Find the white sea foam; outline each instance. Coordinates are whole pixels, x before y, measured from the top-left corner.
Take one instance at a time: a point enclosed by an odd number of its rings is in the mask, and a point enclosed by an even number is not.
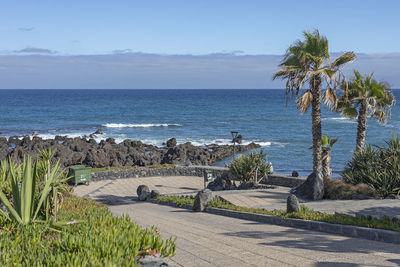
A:
[[[109,123],[101,125],[108,128],[140,128],[159,127],[180,127],[183,125],[179,124],[175,124],[161,123],[156,124],[158,123],[152,124],[154,123],[138,124],[133,124],[115,123]]]
[[[326,121],[335,121],[343,123],[356,123],[358,122],[354,119],[349,118],[345,117],[334,117],[332,118],[324,118],[321,120]]]
[[[190,142],[195,146],[201,146],[213,144],[222,145],[231,145],[233,144],[231,139],[196,139],[198,140],[190,139],[177,139],[178,143],[181,143]],[[263,147],[265,146],[269,146],[273,143],[265,141],[242,141],[241,145],[247,145],[254,142],[254,143],[258,144]]]
[[[232,145],[231,139],[222,139],[224,138],[216,139],[203,139],[181,138],[177,138],[177,143],[182,144],[188,142],[195,146],[202,146],[214,144],[221,145]],[[48,134],[50,133],[42,134],[37,135],[45,140],[50,139],[54,139],[57,135],[62,136],[66,136],[69,138],[82,137],[86,136],[87,137],[92,133],[86,132],[77,132],[73,133],[66,133]],[[94,136],[95,141],[99,143],[99,142],[108,138],[114,138],[116,143],[122,143],[125,139],[129,139],[134,140],[125,134],[109,134],[106,132],[103,134]],[[282,146],[282,147],[286,145],[286,143],[273,142],[263,141],[251,141],[243,140],[242,145],[247,145],[253,142],[263,147],[274,145]],[[154,139],[147,138],[139,140],[143,143],[157,146],[161,146],[168,138],[162,139]]]

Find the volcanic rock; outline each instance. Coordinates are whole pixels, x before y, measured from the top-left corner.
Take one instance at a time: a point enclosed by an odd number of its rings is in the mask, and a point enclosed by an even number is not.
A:
[[[292,194],[290,194],[287,199],[287,213],[296,212],[297,212],[301,209],[300,208],[299,202],[296,196]]]
[[[139,185],[137,189],[137,195],[140,196],[142,192],[143,192],[145,191],[150,193],[150,190],[148,186],[146,185]]]
[[[302,198],[310,200],[319,200],[323,198],[324,192],[324,184],[323,179],[321,173],[318,173],[314,172],[309,175],[304,183],[296,187],[291,190],[291,193],[294,194],[299,197]]]
[[[173,138],[169,139],[166,143],[167,147],[175,147],[177,144],[177,142],[175,138]]]
[[[207,189],[202,189],[204,190],[199,191],[196,196],[195,199],[192,209],[193,209],[193,211],[199,212],[204,211],[205,208],[207,203],[213,199],[213,195],[211,190]]]

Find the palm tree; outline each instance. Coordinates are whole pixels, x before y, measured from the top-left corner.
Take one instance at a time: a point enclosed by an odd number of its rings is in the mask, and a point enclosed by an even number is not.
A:
[[[330,167],[331,158],[330,154],[333,146],[337,141],[339,139],[333,139],[328,136],[324,135],[321,140],[322,142],[322,176],[324,180],[325,181],[330,178],[331,178],[332,174],[332,170]]]
[[[354,60],[357,56],[351,52],[346,52],[331,63],[328,47],[328,41],[326,37],[320,35],[318,30],[311,32],[304,32],[304,41],[299,40],[289,47],[280,66],[280,70],[274,74],[273,79],[280,78],[286,80],[286,97],[290,94],[299,96],[304,83],[309,82],[309,88],[302,96],[297,99],[297,107],[301,112],[306,113],[311,104],[312,109],[311,113],[312,121],[313,151],[313,171],[317,173],[321,173],[321,166],[322,162],[321,155],[322,151],[321,142],[321,112],[320,108],[321,100],[323,78],[329,86],[324,93],[324,101],[330,107],[335,109],[337,102],[335,93],[340,81],[343,76],[340,69],[344,64]]]
[[[357,135],[356,142],[356,152],[364,151],[366,128],[367,130],[367,119],[368,115],[377,119],[379,123],[385,123],[390,115],[391,109],[395,102],[395,99],[388,85],[383,82],[378,82],[372,78],[373,74],[362,76],[358,71],[354,70],[355,77],[347,84],[343,84],[341,87],[343,93],[339,98],[337,108],[344,116],[352,118],[358,117]]]

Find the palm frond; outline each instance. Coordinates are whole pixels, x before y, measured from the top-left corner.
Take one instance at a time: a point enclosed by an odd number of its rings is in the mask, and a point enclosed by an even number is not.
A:
[[[341,56],[334,60],[334,62],[329,66],[334,69],[335,69],[340,67],[345,64],[355,60],[357,56],[352,52],[346,52]]]
[[[337,97],[335,92],[330,88],[327,88],[323,94],[323,99],[324,103],[328,106],[328,108],[332,110],[336,109],[337,105]]]
[[[374,109],[372,116],[376,118],[377,118],[378,122],[382,124],[386,122],[387,118],[386,113],[385,114],[384,110],[380,109]]]
[[[355,108],[349,107],[347,107],[343,109],[342,112],[343,115],[350,118],[354,118],[358,116],[358,112]]]
[[[303,113],[306,113],[311,104],[313,98],[312,94],[310,90],[307,90],[301,97],[297,99],[297,106],[299,110]]]

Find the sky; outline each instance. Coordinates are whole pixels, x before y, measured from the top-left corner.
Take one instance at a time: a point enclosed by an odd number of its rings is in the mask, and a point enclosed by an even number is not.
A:
[[[400,20],[398,16],[400,9],[400,0],[381,0],[293,1],[268,1],[206,0],[196,1],[186,0],[106,1],[96,0],[74,1],[16,1],[2,0],[0,6],[0,88],[178,88],[282,88],[283,82],[272,81],[271,77],[287,47],[302,36],[302,31],[317,29],[328,38],[331,53],[354,51],[361,57],[346,69],[349,74],[353,68],[368,72],[374,72],[377,79],[385,79],[394,87],[400,88]]]

